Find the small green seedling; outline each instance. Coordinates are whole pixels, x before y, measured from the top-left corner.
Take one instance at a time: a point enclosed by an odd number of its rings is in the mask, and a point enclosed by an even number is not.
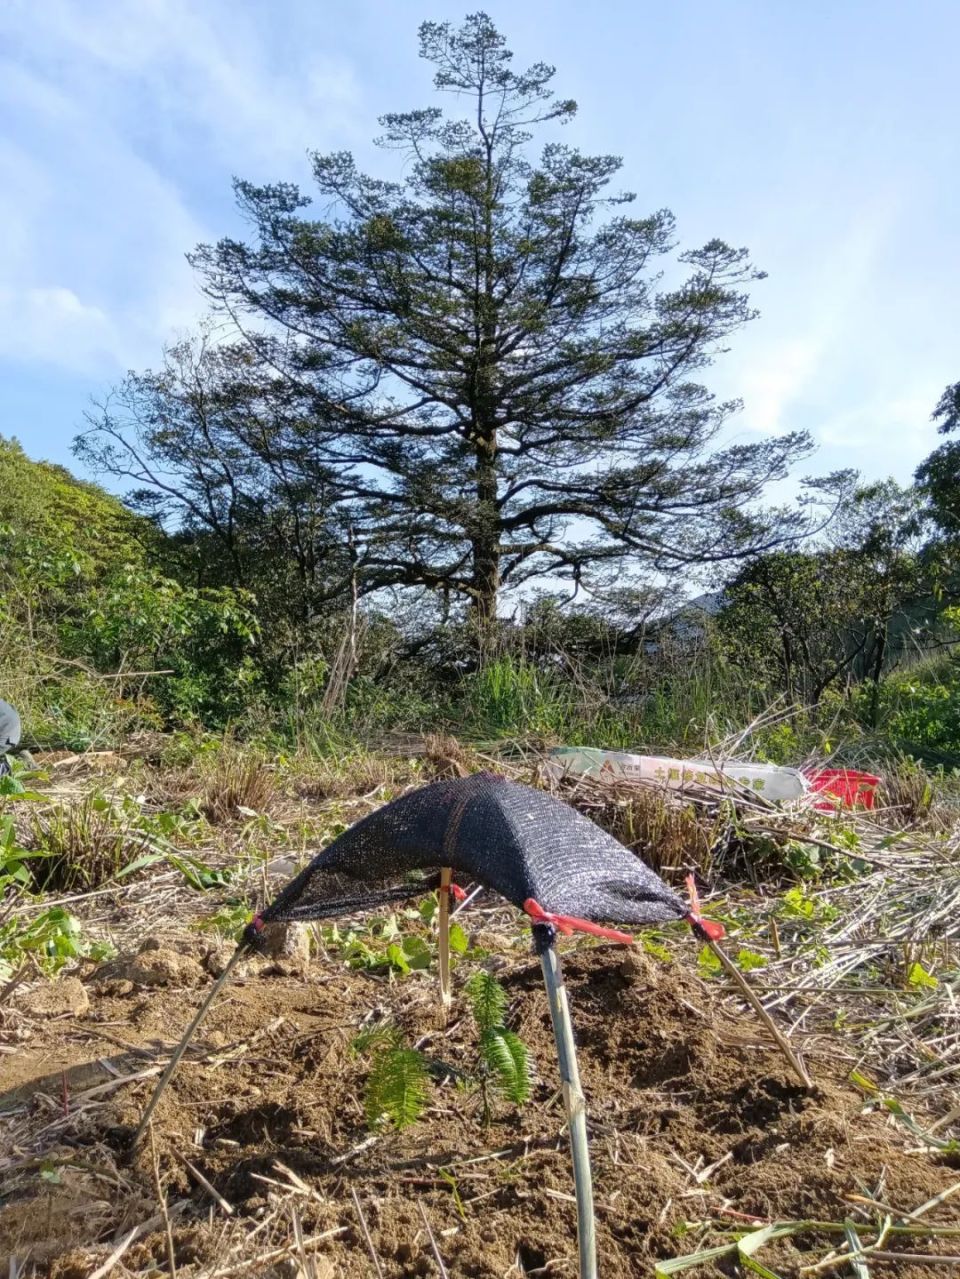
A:
[[[518,1107],[528,1101],[533,1083],[529,1051],[518,1035],[504,1026],[508,998],[504,989],[488,972],[475,973],[466,988],[478,1037],[474,1062],[463,1074],[407,1045],[400,1029],[388,1021],[363,1029],[352,1042],[354,1052],[372,1057],[364,1095],[364,1109],[371,1129],[386,1124],[401,1129],[417,1121],[427,1103],[431,1076],[457,1074],[463,1086],[475,1088],[481,1096],[484,1125],[491,1121],[493,1100],[499,1098]]]

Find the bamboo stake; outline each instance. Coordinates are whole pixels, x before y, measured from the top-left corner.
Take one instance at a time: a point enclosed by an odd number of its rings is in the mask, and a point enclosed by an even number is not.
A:
[[[548,996],[559,1061],[562,1087],[569,1128],[575,1187],[578,1233],[579,1267],[580,1279],[597,1279],[596,1247],[592,1181],[586,1121],[586,1106],[581,1086],[569,1008],[559,957],[554,946],[555,932],[550,925],[538,924],[533,927],[534,945],[540,960]]]
[[[438,940],[439,976],[442,1005],[445,1009],[450,1006],[452,998],[450,986],[450,945],[449,941],[450,929],[450,887],[452,879],[452,868],[441,868],[439,892]]]
[[[700,936],[704,939],[723,967],[772,1036],[805,1088],[813,1090],[815,1085],[795,1052],[740,971],[715,940],[708,937],[704,932],[700,931]]]
[[[170,1081],[191,1040],[214,1000],[226,983],[235,965],[248,948],[247,944],[241,940],[220,976],[216,981],[191,1022],[174,1052],[152,1095],[134,1136],[132,1145],[134,1149],[138,1146],[148,1125],[154,1110],[163,1092]]]

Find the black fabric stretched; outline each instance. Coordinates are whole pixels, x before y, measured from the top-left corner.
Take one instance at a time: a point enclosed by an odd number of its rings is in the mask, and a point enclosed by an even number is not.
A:
[[[413,899],[438,886],[440,867],[450,867],[461,876],[494,890],[520,909],[529,898],[550,914],[573,916],[599,923],[647,924],[684,918],[690,908],[634,854],[576,810],[541,791],[484,772],[468,777],[437,782],[412,792],[374,812],[345,831],[288,884],[247,930],[246,939],[254,943],[260,925],[274,921],[307,920],[359,912],[388,902]]]

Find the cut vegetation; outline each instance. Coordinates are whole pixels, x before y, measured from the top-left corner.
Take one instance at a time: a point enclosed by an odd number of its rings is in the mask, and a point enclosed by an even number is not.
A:
[[[454,918],[454,1005],[448,1021],[436,1001],[436,901],[380,919],[337,920],[245,962],[225,999],[215,1007],[154,1116],[150,1139],[129,1164],[129,1137],[173,1043],[223,962],[251,909],[345,824],[445,765],[414,757],[371,760],[351,794],[349,765],[335,799],[309,799],[309,761],[273,762],[270,815],[238,810],[218,821],[141,798],[180,788],[162,766],[119,759],[35,774],[3,800],[4,814],[86,812],[94,795],[128,843],[127,865],[62,905],[32,879],[8,897],[2,939],[7,984],[0,996],[4,1208],[0,1210],[2,1249],[39,1274],[88,1276],[122,1244],[121,1274],[169,1267],[170,1248],[181,1275],[254,1274],[302,1253],[338,1276],[365,1272],[372,1247],[385,1277],[429,1272],[436,1265],[419,1210],[422,1205],[449,1274],[503,1274],[513,1265],[574,1275],[576,1240],[564,1115],[538,965],[511,909],[480,897]],[[731,952],[814,1077],[816,1093],[804,1091],[703,949],[678,928],[647,930],[632,951],[584,939],[563,945],[588,1109],[603,1274],[675,1273],[702,1258],[700,1273],[730,1274],[748,1255],[783,1277],[860,1248],[878,1269],[892,1253],[898,1276],[930,1273],[907,1255],[951,1256],[960,1250],[960,1091],[960,1031],[952,993],[960,978],[950,924],[960,896],[952,836],[938,823],[906,831],[886,813],[813,818],[693,792],[683,797],[582,784],[563,794],[624,837],[624,810],[682,807],[698,831],[677,842],[668,876],[678,883],[720,818],[736,831],[736,855],[715,855],[710,913],[728,925]],[[104,846],[99,826],[89,844],[56,845],[79,876]],[[537,757],[499,763],[523,781],[538,777]],[[32,864],[31,850],[7,846],[7,874]],[[164,858],[136,870],[138,833]],[[375,768],[397,779],[366,790]]]

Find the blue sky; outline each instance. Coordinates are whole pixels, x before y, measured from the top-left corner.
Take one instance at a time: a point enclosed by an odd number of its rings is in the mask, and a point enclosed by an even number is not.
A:
[[[739,336],[706,380],[719,394],[744,398],[738,435],[808,428],[821,445],[811,473],[847,466],[904,480],[937,440],[928,416],[945,385],[960,377],[957,313],[960,294],[960,149],[955,82],[960,7],[955,0],[807,0],[672,0],[525,2],[485,6],[507,35],[520,64],[542,58],[557,65],[556,89],[581,104],[567,137],[585,150],[623,155],[623,185],[638,192],[637,212],[667,206],[676,214],[681,248],[717,236],[747,247],[769,276],[753,294],[762,316]],[[230,177],[308,182],[307,150],[352,149],[367,168],[383,163],[371,144],[378,114],[430,103],[430,69],[417,58],[416,28],[423,18],[461,20],[466,6],[405,0],[229,0],[6,0],[0,8],[0,434],[18,436],[31,455],[71,463],[70,445],[88,402],[133,368],[156,364],[163,344],[192,326],[204,308],[184,255],[195,243],[237,231]]]

